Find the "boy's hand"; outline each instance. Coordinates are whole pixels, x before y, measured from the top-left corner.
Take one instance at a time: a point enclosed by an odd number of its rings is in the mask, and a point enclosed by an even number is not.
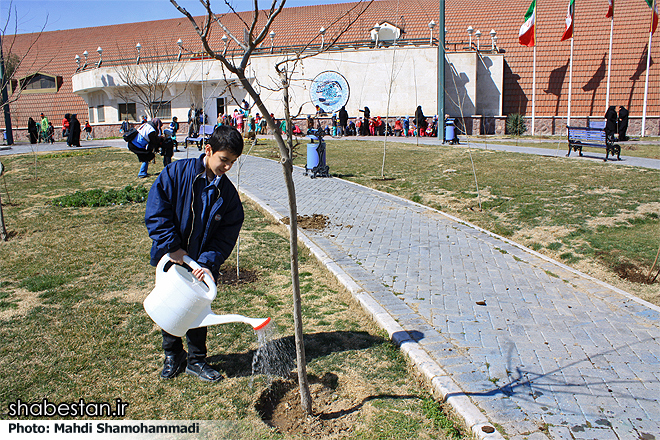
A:
[[[215,280],[210,270],[206,268],[202,267],[201,269],[194,269],[192,270],[192,274],[200,281],[204,281],[204,277],[206,273],[207,274],[214,280],[215,283]]]
[[[182,249],[178,249],[178,250],[174,252],[170,252],[170,260],[176,263],[181,265],[185,262],[183,262],[183,257],[188,254],[187,253],[186,251]]]

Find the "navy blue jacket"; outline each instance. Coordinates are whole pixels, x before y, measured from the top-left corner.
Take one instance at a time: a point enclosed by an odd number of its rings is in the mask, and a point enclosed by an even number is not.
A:
[[[193,216],[202,214],[193,212],[193,197],[199,197],[199,194],[193,195],[193,184],[196,178],[206,172],[202,155],[196,159],[177,160],[162,171],[150,189],[146,206],[145,221],[150,237],[153,241],[151,252],[151,264],[155,267],[164,254],[175,251],[180,248],[188,251],[188,241],[192,232]],[[244,218],[243,208],[237,192],[231,181],[223,174],[219,186],[219,195],[212,207],[203,234],[199,255],[188,255],[201,265],[210,269],[217,281],[220,266],[230,254],[237,240]]]

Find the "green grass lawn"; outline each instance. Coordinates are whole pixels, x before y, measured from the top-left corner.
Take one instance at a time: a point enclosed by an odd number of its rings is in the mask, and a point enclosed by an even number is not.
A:
[[[236,438],[255,439],[310,438],[302,432],[282,433],[262,422],[263,402],[272,399],[271,377],[264,375],[251,376],[252,355],[257,348],[255,333],[242,323],[210,327],[208,340],[209,360],[226,378],[218,384],[209,384],[184,374],[170,381],[158,380],[162,359],[160,331],[144,312],[141,302],[153,287],[154,269],[147,260],[151,243],[144,226],[144,203],[126,202],[119,193],[130,185],[134,194],[149,187],[154,177],[141,181],[135,177],[139,164],[132,153],[117,148],[38,155],[36,180],[33,155],[5,157],[7,192],[1,187],[4,216],[10,239],[0,244],[0,354],[0,392],[4,419],[10,401],[37,402],[46,398],[51,402],[93,401],[112,402],[117,398],[129,403],[126,419],[204,419],[228,421]],[[318,417],[313,438],[323,438],[335,429],[342,428],[350,439],[375,439],[462,438],[455,423],[448,419],[442,408],[416,379],[402,354],[359,308],[349,294],[304,250],[300,251],[300,271],[307,360],[317,414],[346,414],[334,419]],[[294,388],[290,376],[293,331],[288,246],[285,230],[246,202],[246,220],[241,234],[240,283],[230,281],[237,268],[235,252],[227,262],[213,307],[215,313],[238,313],[255,317],[273,317],[275,338],[283,349],[276,357],[287,372],[273,378],[283,387]],[[98,195],[99,190],[122,202],[99,207],[65,207],[53,201],[80,191],[75,201]],[[159,172],[160,165],[151,165],[151,172]],[[296,402],[295,389],[288,398]]]
[[[378,141],[327,140],[327,161],[332,175],[405,198],[446,212],[515,241],[610,283],[660,306],[659,284],[649,285],[637,281],[645,277],[652,265],[660,244],[660,171],[619,165],[591,160],[573,160],[468,148],[464,145],[454,146],[431,146]],[[261,142],[251,153],[273,158],[274,144]],[[305,166],[305,138],[296,149],[300,154],[293,163]],[[383,153],[385,149],[385,155],[383,179]]]

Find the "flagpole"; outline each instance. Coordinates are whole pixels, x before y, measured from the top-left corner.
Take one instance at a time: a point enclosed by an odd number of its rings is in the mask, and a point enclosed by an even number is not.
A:
[[[535,109],[536,87],[536,53],[537,55],[536,46],[536,40],[535,42],[533,52],[533,86],[532,109],[532,128],[531,133],[533,137],[535,134]]]
[[[536,135],[535,134],[535,111],[536,89],[536,59],[537,49],[536,51],[537,41],[536,37],[537,21],[536,23],[537,18],[536,14],[537,8],[536,1],[534,4],[534,34],[533,39],[534,37],[533,60],[533,85],[532,108],[532,136]]]
[[[574,38],[572,36],[571,38],[570,61],[570,62],[569,67],[569,86],[568,101],[567,122],[567,126],[570,126],[571,120],[571,110],[572,88],[572,83],[573,61]]]
[[[644,95],[642,120],[641,137],[645,137],[645,128],[647,108],[647,99],[648,93],[649,73],[650,65],[652,42],[653,19],[654,17],[656,0],[654,0],[651,10],[651,24],[649,34],[649,41],[647,49],[647,59],[645,87]]]
[[[608,65],[607,80],[606,104],[605,109],[609,108],[610,90],[611,67],[612,52],[613,38],[613,17],[612,15],[611,22],[610,34],[609,45]]]
[[[649,31],[649,40],[647,54],[646,76],[643,106],[642,124],[641,133],[641,137],[645,137],[645,128],[647,108],[647,102],[649,79],[649,74],[651,54],[652,37],[652,33]]]

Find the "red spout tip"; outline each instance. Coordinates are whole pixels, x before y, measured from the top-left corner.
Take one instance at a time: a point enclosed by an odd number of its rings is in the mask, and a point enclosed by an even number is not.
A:
[[[270,323],[271,319],[270,317],[266,319],[266,320],[256,327],[253,327],[255,331],[260,330],[267,326]]]

